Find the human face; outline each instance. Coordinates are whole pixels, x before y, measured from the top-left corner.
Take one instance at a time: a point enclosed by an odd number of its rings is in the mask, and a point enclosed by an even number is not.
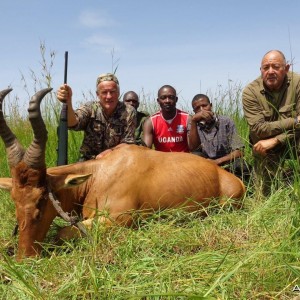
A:
[[[97,90],[97,95],[100,101],[100,105],[101,105],[106,115],[109,116],[114,112],[117,106],[119,99],[119,88],[117,84],[113,81],[104,81],[99,83]]]
[[[267,54],[266,54],[262,60],[261,67],[260,69],[262,78],[265,85],[270,91],[278,91],[281,87],[283,83],[284,79],[286,75],[289,70],[289,66],[285,61],[281,54],[275,51],[273,51]]]
[[[194,113],[197,113],[203,110],[208,111],[212,111],[212,106],[206,98],[200,98],[194,101],[193,101],[192,105]]]
[[[157,100],[163,112],[172,112],[176,110],[176,106],[177,100],[176,92],[171,88],[163,88],[160,92],[158,96]]]
[[[123,101],[127,104],[130,105],[136,109],[137,110],[139,106],[139,100],[137,96],[138,95],[136,95],[132,93],[128,93],[130,94],[126,94],[124,98],[123,97]]]

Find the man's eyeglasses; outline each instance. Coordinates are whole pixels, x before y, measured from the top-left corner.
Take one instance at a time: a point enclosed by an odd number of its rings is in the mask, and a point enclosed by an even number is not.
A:
[[[159,97],[159,99],[164,100],[168,98],[172,100],[175,100],[176,98],[176,96],[174,95],[163,95]]]

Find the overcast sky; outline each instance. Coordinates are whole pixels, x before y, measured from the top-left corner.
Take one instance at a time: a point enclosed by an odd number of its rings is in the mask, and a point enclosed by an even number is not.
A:
[[[29,89],[33,88],[33,82],[30,75],[30,69],[38,75],[41,71],[41,59],[40,44],[44,43],[46,47],[46,59],[50,61],[50,53],[55,51],[54,64],[52,70],[52,86],[55,91],[63,81],[64,54],[67,50],[69,55],[68,82],[74,91],[74,100],[83,100],[82,93],[95,90],[95,80],[100,73],[111,72],[116,66],[122,94],[130,89],[154,99],[159,88],[165,84],[173,85],[177,90],[181,102],[189,103],[193,96],[198,93],[215,92],[218,87],[227,88],[229,80],[244,85],[258,77],[261,58],[270,49],[281,49],[289,60],[293,60],[295,71],[300,72],[300,1],[296,0],[258,0],[247,1],[239,0],[212,0],[208,1],[196,0],[173,1],[161,0],[116,0],[112,1],[92,0],[81,1],[53,0],[16,0],[12,1],[0,0],[1,54],[0,74],[1,90],[11,85],[14,94],[23,97],[21,75],[25,76]]]

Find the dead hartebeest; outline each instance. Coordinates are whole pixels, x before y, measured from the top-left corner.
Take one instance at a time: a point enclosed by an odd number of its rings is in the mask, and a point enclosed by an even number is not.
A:
[[[2,110],[2,103],[4,98],[12,89],[0,91],[0,134],[6,148],[11,178],[0,178],[0,188],[9,190],[15,204],[17,221],[19,229],[18,258],[37,255],[41,249],[41,243],[44,239],[54,218],[59,214],[54,204],[56,200],[64,213],[77,214],[81,216],[85,225],[91,224],[91,220],[97,216],[102,221],[107,223],[114,222],[129,226],[132,222],[132,214],[128,213],[136,210],[155,211],[160,209],[183,206],[190,210],[199,209],[200,205],[207,206],[213,198],[221,198],[228,197],[240,201],[245,193],[245,187],[241,180],[209,161],[192,154],[182,153],[165,153],[134,145],[123,146],[115,149],[109,154],[97,160],[86,161],[63,166],[46,168],[45,153],[47,138],[47,132],[45,124],[41,115],[40,106],[41,101],[51,88],[38,91],[31,99],[28,111],[34,137],[29,147],[25,150],[7,125]],[[104,210],[108,212],[108,217],[99,217],[99,212]]]

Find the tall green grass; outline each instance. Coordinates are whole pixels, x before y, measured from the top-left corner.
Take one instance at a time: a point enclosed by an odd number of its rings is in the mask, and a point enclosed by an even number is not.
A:
[[[17,262],[11,253],[17,249],[17,238],[11,236],[16,222],[14,205],[7,192],[0,191],[1,204],[0,209],[0,299],[155,299],[290,299],[300,294],[292,289],[300,283],[300,266],[299,237],[300,229],[299,182],[297,175],[295,180],[281,183],[269,198],[258,198],[254,190],[245,196],[243,209],[236,211],[229,208],[212,205],[206,210],[207,218],[201,217],[201,207],[197,213],[189,213],[179,209],[172,209],[155,213],[147,219],[139,222],[136,228],[127,228],[116,226],[107,228],[100,224],[94,227],[87,238],[65,242],[62,246],[54,245],[54,236],[57,230],[64,222],[56,218],[47,237],[43,244],[44,248],[41,257]],[[247,157],[251,161],[250,149],[247,143],[248,129],[242,116],[241,107],[241,85],[230,82],[228,87],[222,88],[214,95],[210,95],[215,109],[220,113],[230,115],[235,121],[239,132],[245,141]],[[57,126],[61,107],[53,92],[45,97],[42,106],[43,113],[49,135],[47,146],[46,161],[48,166],[56,165],[57,155]],[[27,118],[19,113],[18,100],[9,98],[5,102],[5,114],[9,125],[24,146],[28,146],[32,138],[32,131]],[[82,137],[80,133],[69,132],[69,162],[76,161]],[[0,143],[0,177],[9,176],[4,146]],[[144,102],[152,107],[153,101],[150,96]],[[298,162],[294,160],[291,167],[298,171]],[[51,81],[41,86],[51,86]]]
[[[6,218],[1,220],[1,276],[0,293],[3,299],[287,299],[296,294],[291,291],[299,281],[299,243],[292,225],[294,204],[288,198],[293,197],[291,189],[283,188],[274,193],[270,198],[260,202],[249,198],[245,200],[245,208],[240,211],[228,211],[221,208],[210,208],[207,218],[201,219],[198,214],[178,210],[173,210],[157,213],[145,221],[136,229],[113,226],[107,229],[100,225],[92,230],[89,238],[68,242],[59,247],[52,245],[50,236],[44,243],[45,250],[39,259],[26,259],[20,264],[6,254],[7,244],[14,245],[15,241],[10,241],[10,234],[15,224],[13,214],[14,209],[8,198],[1,194]]]

